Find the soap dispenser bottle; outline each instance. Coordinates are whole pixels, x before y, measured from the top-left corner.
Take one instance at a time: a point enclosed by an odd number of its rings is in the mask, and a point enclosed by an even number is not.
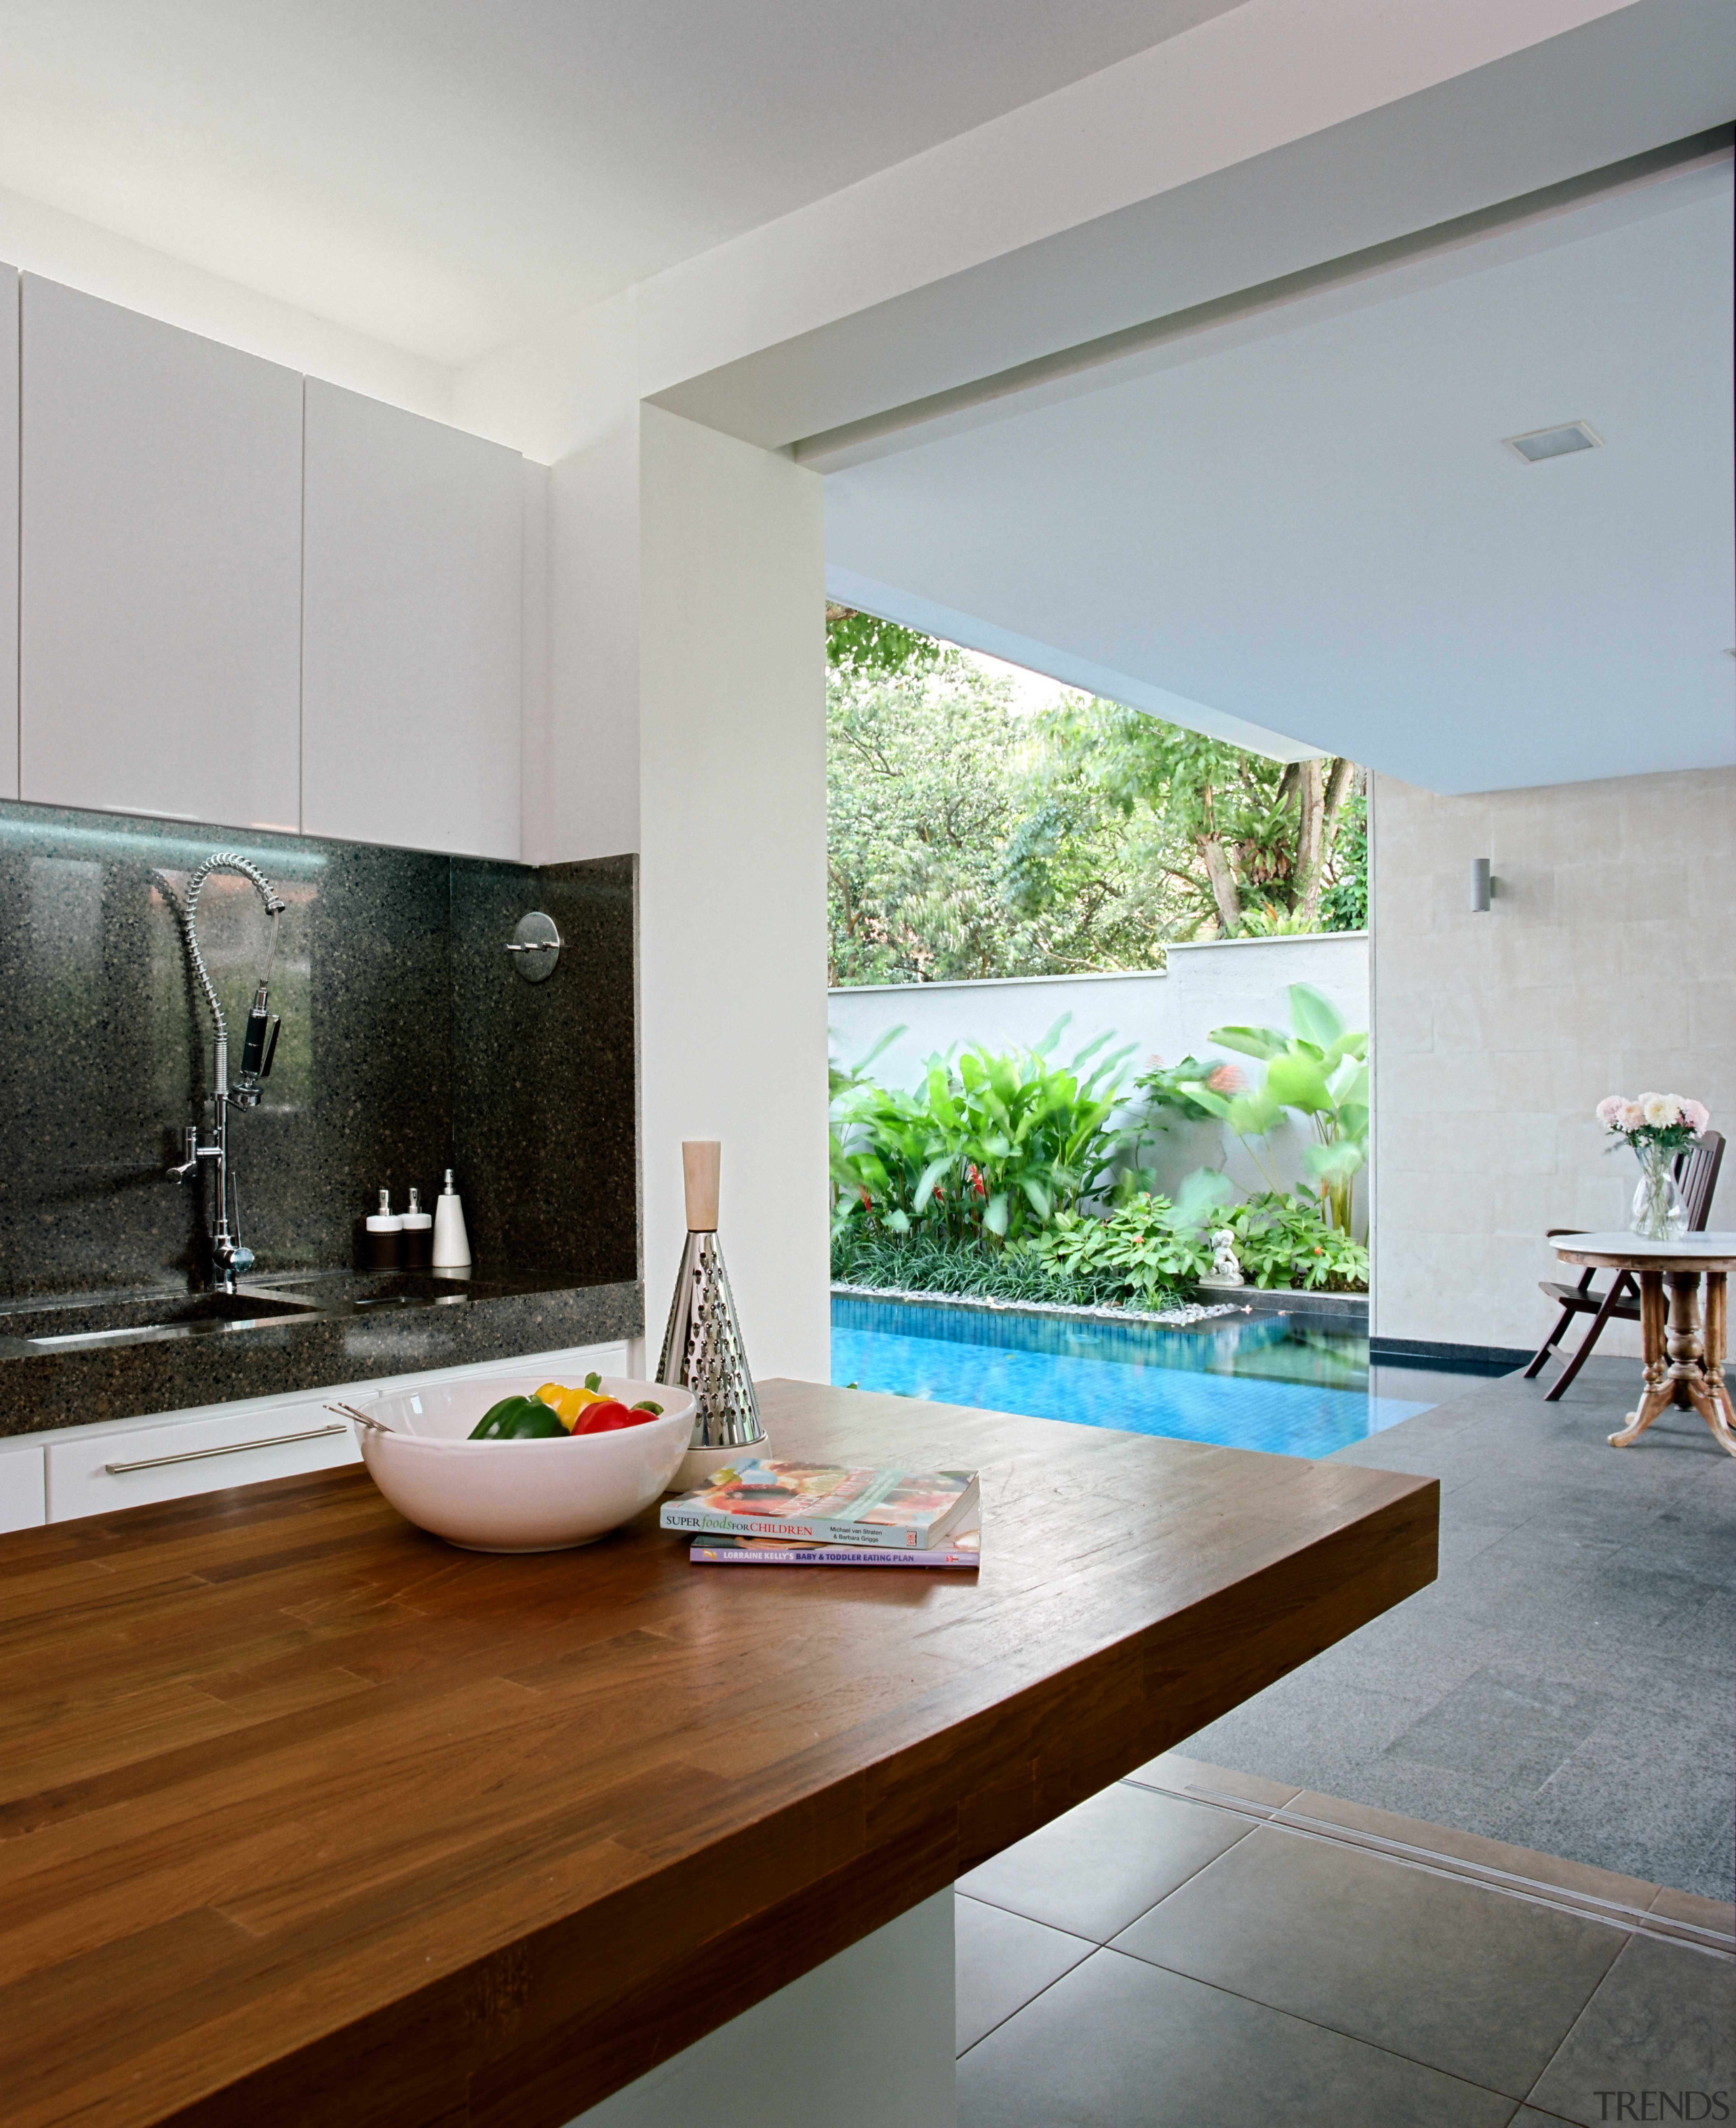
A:
[[[409,1208],[402,1217],[402,1262],[406,1271],[426,1271],[431,1267],[433,1258],[433,1216],[421,1209],[419,1189],[412,1185],[409,1191]]]
[[[364,1268],[374,1271],[396,1270],[402,1266],[402,1217],[391,1212],[389,1190],[382,1187],[378,1194],[378,1211],[367,1218],[364,1242]]]
[[[453,1169],[446,1169],[443,1188],[436,1202],[433,1225],[432,1266],[437,1271],[467,1273],[472,1262],[462,1201],[456,1190]]]

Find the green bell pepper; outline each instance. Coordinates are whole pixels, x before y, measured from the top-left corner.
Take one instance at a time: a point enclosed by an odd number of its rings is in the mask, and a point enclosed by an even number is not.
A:
[[[538,1399],[516,1395],[502,1399],[491,1407],[467,1437],[473,1440],[510,1440],[566,1437],[566,1430],[557,1413]]]

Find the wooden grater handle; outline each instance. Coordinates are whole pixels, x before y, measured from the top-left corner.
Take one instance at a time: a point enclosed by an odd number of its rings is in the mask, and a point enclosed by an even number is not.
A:
[[[682,1148],[687,1225],[690,1233],[715,1232],[718,1228],[721,1143],[716,1140],[683,1141]]]

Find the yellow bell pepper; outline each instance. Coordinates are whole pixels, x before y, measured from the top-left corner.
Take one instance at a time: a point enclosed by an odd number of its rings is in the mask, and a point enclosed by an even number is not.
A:
[[[535,1397],[553,1408],[570,1434],[585,1408],[594,1404],[606,1400],[597,1393],[582,1386],[568,1387],[553,1381],[540,1386],[535,1393]]]

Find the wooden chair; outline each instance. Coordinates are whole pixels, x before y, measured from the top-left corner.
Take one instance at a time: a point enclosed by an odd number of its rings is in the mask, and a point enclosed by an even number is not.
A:
[[[1539,1290],[1562,1308],[1557,1323],[1525,1371],[1526,1380],[1536,1377],[1545,1366],[1573,1316],[1588,1313],[1593,1320],[1544,1400],[1557,1401],[1572,1382],[1609,1320],[1639,1320],[1639,1288],[1632,1271],[1618,1271],[1607,1292],[1601,1294],[1591,1289],[1596,1269],[1587,1266],[1576,1285],[1558,1281],[1539,1281]],[[1687,1232],[1705,1232],[1726,1142],[1719,1133],[1707,1129],[1695,1146],[1677,1155],[1673,1173],[1687,1213]],[[1553,1229],[1550,1237],[1577,1231],[1571,1229]]]

